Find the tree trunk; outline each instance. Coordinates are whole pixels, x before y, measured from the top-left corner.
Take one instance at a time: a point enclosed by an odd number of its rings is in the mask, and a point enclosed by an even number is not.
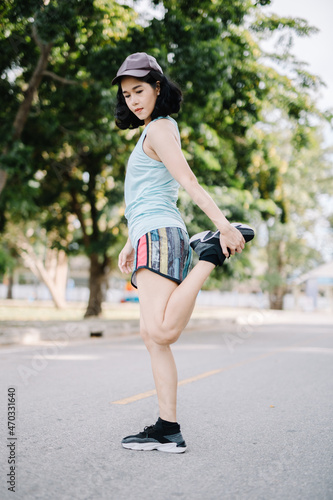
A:
[[[105,257],[103,263],[99,262],[98,255],[94,253],[90,255],[90,276],[89,281],[90,293],[88,305],[86,312],[84,317],[99,316],[102,311],[102,303],[105,299],[106,292],[107,288],[107,278],[109,258]]]
[[[54,284],[54,286],[57,291],[57,296],[61,303],[66,303],[66,289],[68,269],[68,258],[64,250],[51,249],[49,248],[46,253],[45,266],[46,271],[50,279]]]
[[[49,290],[56,307],[60,309],[65,307],[66,303],[65,300],[65,290],[66,282],[62,280],[61,288],[57,280],[58,268],[61,275],[67,275],[68,258],[63,250],[58,251],[54,250],[57,255],[55,265],[53,262],[53,269],[46,268],[42,260],[36,255],[34,250],[27,240],[26,240],[21,237],[17,242],[18,243],[17,250],[24,263],[33,273],[36,277],[46,285]],[[46,265],[50,266],[49,261]],[[60,255],[58,260],[59,253]]]
[[[271,291],[270,291],[269,295],[270,309],[277,310],[283,310],[283,301],[286,291],[284,286],[277,286]]]
[[[0,169],[0,195],[7,181],[7,172],[3,170]]]
[[[269,273],[271,277],[271,281],[269,289],[269,298],[270,308],[274,310],[283,310],[283,300],[287,291],[286,280],[286,266],[287,262],[286,247],[286,242],[282,239],[277,240],[275,236],[273,239],[269,231],[269,241],[267,246],[267,250],[269,269]]]
[[[43,77],[43,73],[46,68],[48,64],[48,60],[51,50],[52,46],[51,42],[47,44],[40,44],[41,53],[35,69],[33,74],[29,82],[28,88],[26,90],[24,99],[19,108],[15,118],[13,126],[14,128],[14,132],[13,136],[14,140],[19,139],[21,135],[29,115],[32,103],[34,99],[37,95],[37,91],[40,85],[41,81]]]
[[[13,290],[14,278],[13,273],[11,270],[8,277],[7,294],[7,299],[13,299]]]

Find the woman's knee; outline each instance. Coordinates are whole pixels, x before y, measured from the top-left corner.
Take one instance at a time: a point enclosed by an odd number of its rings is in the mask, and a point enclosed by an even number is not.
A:
[[[176,326],[172,326],[161,323],[158,321],[152,321],[149,323],[143,323],[143,320],[140,326],[140,334],[148,350],[152,342],[161,345],[168,345],[172,344],[177,341],[182,331],[178,328]]]
[[[151,344],[152,340],[147,330],[147,329],[141,327],[140,330],[140,335],[145,344],[147,348],[148,350]]]
[[[158,327],[153,330],[153,331],[149,333],[150,338],[156,343],[164,346],[169,345],[175,343],[178,339],[181,333],[181,331],[175,328],[171,329],[162,327]]]
[[[144,331],[140,330],[140,335],[143,340],[146,347],[150,354],[152,354],[157,348],[158,350],[162,347],[168,347],[172,342],[173,344],[172,339],[166,338],[165,336],[154,333],[155,334],[150,335],[146,330]]]

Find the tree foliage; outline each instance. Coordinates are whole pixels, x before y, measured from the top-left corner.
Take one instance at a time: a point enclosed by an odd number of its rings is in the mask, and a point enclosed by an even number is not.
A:
[[[7,135],[3,136],[2,168],[6,169],[10,185],[15,184],[15,189],[6,189],[1,197],[2,209],[2,227],[8,217],[14,220],[37,218],[40,225],[50,232],[57,226],[57,237],[53,242],[54,247],[64,250],[68,253],[82,250],[90,257],[93,269],[91,278],[92,286],[96,283],[94,297],[99,299],[89,306],[92,314],[100,313],[101,288],[110,264],[110,249],[114,246],[119,230],[117,226],[122,219],[122,213],[115,207],[122,198],[122,184],[126,154],[126,140],[121,143],[121,138],[116,134],[113,116],[114,98],[109,79],[96,78],[95,69],[100,67],[99,53],[105,45],[109,45],[111,34],[114,45],[134,23],[135,13],[111,1],[81,2],[51,2],[46,6],[41,2],[32,2],[23,10],[9,9],[7,13],[8,28],[6,42],[21,31],[26,35],[14,57],[19,71],[14,81],[10,83],[11,57],[4,72],[7,84],[12,87],[8,93],[16,97],[7,116]],[[19,137],[11,130],[20,103],[25,101],[24,91],[36,62],[36,52],[43,50],[44,44],[52,44],[47,70],[43,70],[40,83],[34,90],[35,95],[28,116],[29,126],[23,127]],[[10,31],[11,19],[16,19],[15,30]],[[113,73],[117,69],[113,63]]]
[[[290,209],[285,191],[286,180],[276,148],[268,138],[277,120],[283,120],[290,133],[286,140],[295,152],[312,148],[312,117],[323,119],[311,97],[311,92],[320,86],[320,80],[306,72],[303,65],[293,59],[290,50],[292,36],[308,36],[315,31],[302,19],[281,18],[265,12],[270,1],[233,0],[213,1],[164,0],[164,19],[152,19],[148,26],[142,26],[133,10],[112,0],[31,0],[25,1],[4,1],[0,8],[3,27],[0,36],[1,130],[0,185],[8,182],[0,197],[0,230],[5,231],[6,221],[32,220],[50,234],[56,234],[51,245],[69,254],[83,251],[91,260],[89,315],[100,313],[106,276],[113,266],[126,232],[122,202],[123,180],[127,158],[137,138],[137,133],[117,131],[114,124],[115,89],[109,85],[119,66],[130,52],[147,51],[156,57],[169,76],[180,84],[184,92],[184,104],[178,117],[184,153],[197,177],[211,192],[227,216],[234,220],[268,221],[275,216],[280,223],[287,223]],[[191,233],[210,225],[207,219],[182,193],[181,208]],[[281,32],[280,53],[269,54],[261,49],[260,40]],[[289,76],[271,65],[272,61],[289,68]]]

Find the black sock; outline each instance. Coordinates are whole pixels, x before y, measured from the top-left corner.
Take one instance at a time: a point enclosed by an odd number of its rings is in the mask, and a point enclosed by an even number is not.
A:
[[[219,258],[217,254],[213,254],[205,255],[204,253],[200,255],[199,260],[201,260],[205,261],[210,262],[216,266],[221,265],[221,263]]]
[[[162,423],[162,425],[167,426],[171,426],[178,425],[178,423],[176,422],[172,422],[164,420],[159,417],[158,420],[158,421]]]
[[[158,426],[160,426],[162,427],[164,431],[168,431],[169,434],[180,432],[180,427],[178,423],[176,422],[172,422],[164,420],[159,417],[157,421]]]

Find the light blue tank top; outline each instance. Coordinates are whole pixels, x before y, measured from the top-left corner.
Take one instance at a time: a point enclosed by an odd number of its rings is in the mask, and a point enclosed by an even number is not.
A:
[[[178,131],[177,122],[169,116],[158,118],[149,123],[145,128],[132,153],[129,159],[125,179],[125,203],[126,205],[125,216],[128,222],[129,234],[130,239],[134,249],[140,237],[150,231],[164,227],[180,227],[186,231],[186,227],[184,223],[177,207],[178,193],[179,185],[162,162],[150,158],[143,150],[143,143],[152,122],[164,118],[172,121],[176,126]]]

